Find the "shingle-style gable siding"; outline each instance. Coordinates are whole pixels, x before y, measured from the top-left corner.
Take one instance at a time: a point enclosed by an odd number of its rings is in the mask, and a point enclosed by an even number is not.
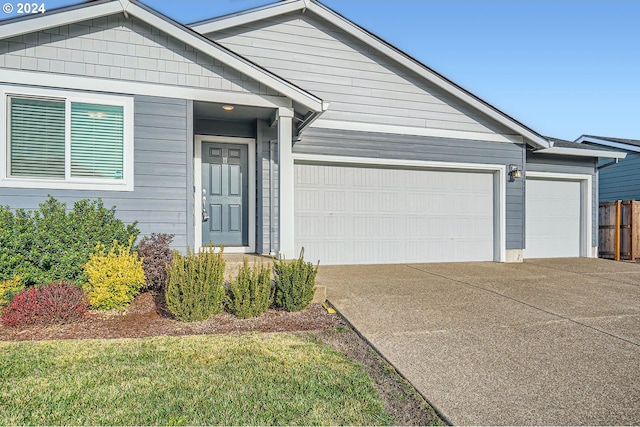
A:
[[[222,90],[266,94],[276,94],[273,91],[202,53],[147,24],[135,18],[125,18],[122,14],[59,27],[0,41],[0,68],[116,79],[121,80],[175,85]]]
[[[628,152],[627,157],[620,160],[618,164],[609,166],[599,171],[600,191],[600,201],[603,202],[619,200],[640,200],[640,153]],[[602,163],[607,163],[607,161],[602,161]]]
[[[228,29],[207,36],[286,79],[304,88],[330,103],[329,110],[323,114],[322,119],[326,119],[401,126],[477,132],[491,134],[512,134],[512,131],[482,118],[452,97],[368,46],[318,18],[307,14],[296,13]]]

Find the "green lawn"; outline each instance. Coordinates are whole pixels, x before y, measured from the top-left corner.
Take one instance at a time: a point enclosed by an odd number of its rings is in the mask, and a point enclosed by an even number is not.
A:
[[[394,422],[385,411],[370,379],[358,365],[331,349],[312,340],[285,334],[252,334],[248,335],[198,336],[108,340],[83,340],[0,343],[0,425],[327,425],[386,425]]]

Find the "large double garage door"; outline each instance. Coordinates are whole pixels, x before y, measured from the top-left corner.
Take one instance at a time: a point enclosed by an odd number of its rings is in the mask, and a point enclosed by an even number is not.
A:
[[[295,168],[295,239],[298,252],[304,246],[306,260],[320,260],[324,264],[353,264],[458,261],[494,261],[494,174],[490,171],[473,171],[402,169],[394,167],[311,164],[298,164]]]

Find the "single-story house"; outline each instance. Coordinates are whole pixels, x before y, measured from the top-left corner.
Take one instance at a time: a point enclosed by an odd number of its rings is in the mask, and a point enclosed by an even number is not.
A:
[[[600,202],[609,202],[619,200],[640,200],[640,140],[625,139],[599,136],[583,135],[576,140],[577,143],[589,145],[592,148],[613,150],[626,153],[626,157],[621,161],[606,159],[601,159],[599,166],[599,198]]]
[[[403,52],[315,0],[289,0],[185,26],[134,0],[99,0],[0,23],[0,122],[7,124],[0,136],[0,204],[33,210],[49,193],[64,202],[101,197],[107,205],[117,205],[117,215],[126,222],[138,221],[142,233],[175,233],[174,246],[183,250],[223,244],[226,252],[269,253],[293,258],[303,246],[306,258],[328,264],[470,261],[514,262],[527,257],[597,257],[598,159],[620,155],[593,147],[562,147],[505,114]]]

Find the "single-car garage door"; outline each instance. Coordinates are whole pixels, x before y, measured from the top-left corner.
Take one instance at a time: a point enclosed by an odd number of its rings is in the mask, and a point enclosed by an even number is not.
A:
[[[577,181],[527,178],[526,183],[526,246],[524,252],[524,258],[576,257],[580,257],[581,211],[581,183]]]
[[[460,261],[492,261],[494,257],[494,215],[493,174],[480,172],[427,170],[312,164],[295,164],[295,234],[296,250],[305,249],[305,260],[319,260],[323,264],[353,264]]]

